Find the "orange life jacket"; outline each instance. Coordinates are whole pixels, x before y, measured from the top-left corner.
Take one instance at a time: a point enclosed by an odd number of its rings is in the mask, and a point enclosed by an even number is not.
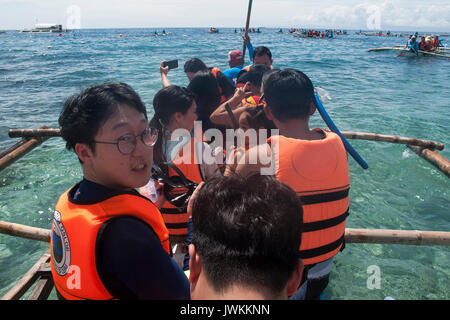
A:
[[[228,100],[223,94],[223,91],[220,85],[218,84],[219,91],[221,95],[221,98],[220,103],[222,103]],[[211,72],[216,79],[217,81],[217,73],[221,71],[219,68],[215,67],[211,69]]]
[[[343,143],[337,134],[328,131],[324,131],[326,135],[325,139],[312,141],[287,138],[283,136],[272,136],[267,140],[273,148],[277,180],[289,185],[300,197],[303,207],[303,220],[304,224],[300,249],[300,254],[306,266],[324,261],[336,255],[341,248],[344,242],[345,225],[349,206],[349,178],[347,156]]]
[[[246,98],[241,101],[243,107],[254,107],[258,105],[260,96],[256,95],[254,95]]]
[[[435,38],[434,37],[432,44],[432,46],[436,48],[440,46],[439,40]]]
[[[100,202],[91,204],[78,204],[73,200],[73,193],[78,189],[77,185],[60,196],[55,209],[50,246],[51,250],[51,270],[55,286],[60,294],[66,299],[73,300],[81,300],[85,299],[100,300],[112,299],[113,297],[106,289],[99,276],[96,264],[96,240],[101,226],[110,219],[119,216],[132,216],[141,220],[150,226],[158,237],[165,251],[170,254],[168,232],[159,211],[152,202],[142,196],[129,193],[120,194]]]
[[[186,210],[182,208],[178,208],[166,200],[165,202],[160,210],[164,221],[169,233],[171,243],[181,243],[186,240],[188,228],[188,220],[189,216]],[[190,142],[184,145],[180,150],[177,157],[172,162],[183,174],[187,179],[197,183],[199,183],[204,180],[201,174],[196,149],[196,138],[191,138]],[[169,177],[178,176],[175,170],[169,167]]]

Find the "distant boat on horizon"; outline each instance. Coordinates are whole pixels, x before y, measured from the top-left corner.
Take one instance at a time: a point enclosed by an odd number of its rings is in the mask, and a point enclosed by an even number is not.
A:
[[[24,29],[19,31],[22,33],[55,33],[68,32],[68,30],[67,29],[63,29],[61,24],[35,24],[35,27],[32,29]]]

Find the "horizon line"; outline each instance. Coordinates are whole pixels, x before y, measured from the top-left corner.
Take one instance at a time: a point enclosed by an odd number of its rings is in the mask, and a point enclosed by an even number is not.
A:
[[[387,31],[396,32],[412,32],[412,30],[416,31],[425,32],[450,32],[445,29],[441,29],[437,28],[433,30],[427,30],[423,27],[410,27],[404,26],[394,27],[400,29],[388,28],[377,29],[357,28],[353,27],[349,28],[337,27],[309,26],[298,27],[286,26],[271,27],[267,26],[261,26],[257,27],[252,27],[249,29],[300,29],[322,29],[341,30],[345,30],[371,32]],[[184,28],[195,29],[223,28],[228,29],[243,29],[243,27],[227,26],[173,26],[169,27],[165,26],[134,26],[132,27],[83,27],[75,29],[64,29],[73,31],[76,30],[108,29],[176,29],[180,29]],[[33,28],[25,29],[24,28],[4,29],[0,28],[0,30],[5,31],[14,31],[29,30]]]

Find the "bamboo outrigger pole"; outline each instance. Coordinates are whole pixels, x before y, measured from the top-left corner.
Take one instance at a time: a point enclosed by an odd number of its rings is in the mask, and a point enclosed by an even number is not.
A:
[[[437,152],[421,147],[410,145],[408,145],[408,147],[421,157],[422,157],[435,166],[441,171],[448,177],[450,178],[450,161],[448,160]]]
[[[50,230],[23,225],[4,221],[0,221],[0,233],[6,234],[18,237],[41,241],[46,242],[50,242]]]
[[[436,231],[401,230],[375,229],[360,229],[346,228],[345,233],[345,241],[348,243],[397,244],[416,245],[427,245],[450,246],[450,232]],[[32,227],[8,222],[0,221],[0,233],[4,233],[20,237],[47,242],[50,242],[50,236],[51,230]]]
[[[443,150],[445,144],[441,143],[428,140],[424,140],[413,138],[403,137],[390,135],[386,135],[373,133],[353,132],[349,131],[343,131],[342,134],[345,138],[367,140],[378,141],[394,143],[403,144],[413,145],[431,149]]]
[[[245,30],[245,34],[244,36],[245,38],[248,34],[248,32],[250,20],[252,5],[252,0],[249,0],[247,15],[246,26]],[[243,59],[245,58],[246,46],[245,42],[244,41],[242,53],[243,53]]]
[[[37,137],[48,137],[46,138],[55,137],[59,137],[60,135],[60,129],[58,128],[43,128],[39,129],[10,129],[8,133],[10,138],[22,137],[26,138]]]
[[[386,135],[374,133],[370,133],[347,131],[342,131],[342,133],[345,138],[367,140],[394,143],[414,145],[431,149],[444,150],[444,145],[443,143],[413,138],[403,137],[391,135]],[[60,129],[56,128],[49,128],[45,129],[9,129],[9,135],[11,138],[20,137],[60,137]]]
[[[49,138],[33,138],[27,141],[16,148],[7,154],[0,158],[0,171],[2,170],[19,159],[26,154],[38,146],[43,142]]]

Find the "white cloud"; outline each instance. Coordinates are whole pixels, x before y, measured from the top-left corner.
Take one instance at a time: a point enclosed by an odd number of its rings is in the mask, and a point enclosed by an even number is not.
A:
[[[369,16],[367,9],[372,6],[377,6],[380,11],[380,15],[381,29],[406,26],[413,27],[450,29],[450,2],[443,3],[431,4],[428,2],[422,2],[422,4],[416,4],[400,1],[386,1],[382,3],[376,2],[372,3],[364,2],[357,4],[340,4],[332,5],[320,8],[313,8],[295,15],[292,17],[292,21],[300,25],[307,27],[353,28],[360,29],[367,29],[367,19]]]

